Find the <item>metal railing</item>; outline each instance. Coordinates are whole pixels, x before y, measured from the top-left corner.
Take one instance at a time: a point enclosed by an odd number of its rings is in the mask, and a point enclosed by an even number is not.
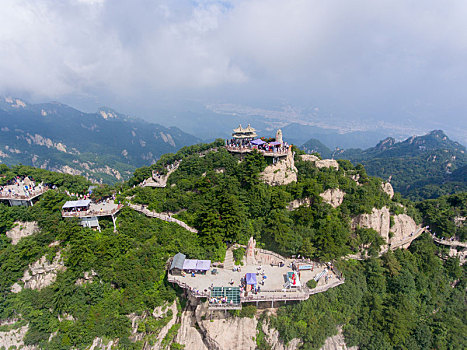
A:
[[[175,283],[181,287],[181,288],[185,289],[193,296],[199,298],[207,297],[208,298],[210,297],[210,293],[206,293],[203,291],[193,290],[191,286],[190,286],[186,283],[179,280],[176,277],[168,275],[167,278],[169,283]]]
[[[77,217],[98,216],[106,216],[113,215],[119,211],[123,206],[123,204],[119,204],[117,207],[109,211],[89,210],[80,211],[76,212],[71,212],[63,211],[62,209],[62,217]]]

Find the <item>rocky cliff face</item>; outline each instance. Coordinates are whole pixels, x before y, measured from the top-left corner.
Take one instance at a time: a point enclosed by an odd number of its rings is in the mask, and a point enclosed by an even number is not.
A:
[[[203,341],[202,336],[196,327],[196,320],[194,316],[192,311],[185,310],[182,314],[180,320],[181,325],[178,333],[175,339],[177,343],[185,345],[185,349],[189,349],[208,350],[208,348]]]
[[[390,218],[390,213],[388,207],[384,207],[380,209],[373,208],[372,213],[370,214],[363,214],[359,215],[352,219],[351,226],[354,230],[358,227],[375,229],[373,230],[377,231],[387,243],[389,240]]]
[[[29,327],[27,325],[21,327],[4,332],[0,332],[0,348],[5,349],[13,349],[34,350],[38,348],[31,346],[25,346],[23,341],[24,337],[27,332]]]
[[[302,345],[302,341],[299,339],[292,339],[286,346],[279,338],[279,332],[275,329],[270,327],[268,322],[264,322],[261,327],[263,332],[265,335],[265,339],[268,344],[272,350],[296,350]]]
[[[49,262],[46,257],[47,256],[42,256],[41,259],[30,265],[28,269],[24,273],[23,277],[21,280],[24,284],[24,288],[29,289],[35,289],[39,290],[48,286],[55,282],[58,272],[65,270],[63,259],[58,251],[52,262]],[[21,290],[21,286],[16,282],[12,287],[12,292],[18,292]]]
[[[291,202],[287,205],[287,210],[291,211],[298,208],[303,205],[308,206],[310,205],[310,200],[307,196],[307,198],[299,199],[297,199]]]
[[[383,183],[382,184],[382,188],[384,192],[388,194],[391,199],[392,199],[394,195],[394,191],[392,186],[389,182],[385,182]]]
[[[342,330],[339,326],[338,330],[338,334],[334,336],[330,337],[327,338],[324,345],[322,346],[320,350],[358,350],[358,346],[349,347],[346,345],[344,337],[342,333]]]
[[[206,316],[208,312],[207,308],[207,304],[201,304],[197,306],[195,313],[196,320],[199,327],[204,336],[205,342],[209,349],[224,350],[252,350],[256,349],[256,333],[257,321],[256,319],[231,317],[227,314],[227,316],[222,312],[216,314],[211,320]]]
[[[394,245],[408,237],[413,233],[414,233],[420,228],[411,217],[405,214],[401,214],[393,216],[394,221],[394,225],[390,227],[390,213],[388,207],[384,207],[380,209],[373,208],[372,213],[370,214],[362,214],[357,216],[352,219],[351,226],[354,230],[358,227],[369,228],[376,230],[388,244]],[[390,230],[393,234],[392,238],[389,238],[389,234]]]
[[[397,244],[398,241],[401,241],[417,231],[419,227],[411,217],[405,214],[400,214],[393,217],[394,221],[394,225],[389,229],[394,234],[389,243],[392,244]]]
[[[6,233],[6,236],[10,238],[12,240],[11,244],[15,245],[19,242],[21,238],[29,236],[39,231],[39,228],[36,222],[26,222],[16,221],[14,226],[11,230]]]
[[[300,155],[300,157],[303,161],[307,161],[314,162],[320,159],[317,156],[313,155],[306,154],[304,155]]]
[[[323,198],[323,201],[329,204],[335,208],[342,204],[344,198],[345,192],[337,188],[335,189],[329,189],[319,195]]]
[[[277,162],[276,164],[267,166],[260,176],[263,181],[267,184],[273,186],[283,185],[298,181],[297,180],[297,174],[298,170],[295,166],[292,152],[289,152],[286,158]]]
[[[303,161],[308,161],[313,162],[316,167],[319,168],[331,168],[331,167],[337,170],[339,169],[339,165],[337,161],[332,159],[323,159],[321,160],[317,157],[313,155],[302,155],[300,156]]]

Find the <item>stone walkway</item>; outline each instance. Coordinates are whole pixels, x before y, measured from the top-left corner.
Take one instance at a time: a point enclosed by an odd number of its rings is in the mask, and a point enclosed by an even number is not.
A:
[[[166,187],[169,176],[178,169],[179,165],[181,161],[178,162],[168,167],[170,168],[170,169],[166,175],[161,176],[156,180],[155,181],[153,176],[152,176],[144,181],[144,182],[139,185],[142,187],[155,187],[162,188]]]
[[[233,253],[230,247],[226,252],[224,262],[224,269],[228,269],[229,270],[233,269],[234,265]]]
[[[194,233],[198,233],[198,230],[189,226],[184,222],[165,214],[158,213],[154,211],[147,210],[147,206],[141,205],[129,204],[130,208],[139,212],[149,217],[157,218],[167,222],[170,222],[175,223],[187,230]]]
[[[467,242],[462,242],[455,240],[443,240],[438,238],[434,236],[432,236],[434,241],[439,244],[440,244],[448,246],[455,246],[460,247],[467,248]]]

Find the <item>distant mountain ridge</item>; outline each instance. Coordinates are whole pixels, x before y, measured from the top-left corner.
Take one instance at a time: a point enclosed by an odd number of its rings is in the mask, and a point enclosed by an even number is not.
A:
[[[458,142],[452,140],[441,130],[434,130],[425,135],[411,137],[398,143],[394,138],[387,138],[379,142],[376,146],[364,150],[358,149],[338,150],[334,152],[334,158],[348,159],[354,163],[363,163],[369,175],[378,176],[386,180],[390,179],[395,190],[413,199],[434,198],[443,195],[467,190],[467,159],[466,148]]]
[[[101,108],[95,113],[85,113],[61,103],[30,104],[18,98],[0,98],[0,162],[10,165],[21,163],[46,169],[82,175],[99,182],[113,182],[128,178],[136,168],[153,163],[163,154],[176,151],[181,147],[199,142],[198,138],[173,127],[166,127],[123,115],[109,108]]]

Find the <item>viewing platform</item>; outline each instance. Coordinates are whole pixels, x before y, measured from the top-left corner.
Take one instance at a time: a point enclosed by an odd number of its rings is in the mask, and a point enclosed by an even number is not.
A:
[[[249,146],[245,146],[227,145],[226,148],[229,152],[243,154],[253,152],[251,151],[256,150],[266,157],[273,157],[277,158],[281,157],[285,157],[288,155],[289,149],[287,148],[283,148],[276,150],[264,150]]]
[[[63,218],[70,218],[75,217],[80,219],[80,224],[85,227],[94,228],[98,229],[100,232],[99,217],[111,217],[115,232],[116,230],[116,215],[124,205],[122,204],[115,204],[112,200],[108,200],[97,203],[95,203],[90,200],[78,200],[74,201],[68,201],[63,205],[61,213]]]
[[[346,282],[341,274],[329,263],[321,263],[308,260],[301,260],[285,258],[275,253],[260,249],[253,248],[254,253],[248,258],[248,247],[244,266],[234,266],[230,268],[223,268],[231,264],[226,261],[223,265],[213,266],[208,270],[198,271],[183,269],[180,259],[181,254],[177,254],[171,264],[168,275],[168,281],[178,285],[193,297],[200,298],[208,298],[210,310],[219,310],[240,309],[242,303],[254,303],[267,302],[273,307],[275,302],[300,301],[306,300],[313,294],[324,292]],[[306,283],[311,280],[316,280],[316,287],[310,289]]]
[[[6,185],[4,186],[0,186],[0,201],[8,201],[11,206],[32,206],[35,200],[44,193],[49,190],[48,186],[41,184],[36,185],[33,181],[27,178],[21,181],[17,181],[13,184]]]
[[[91,201],[87,210],[74,211],[70,211],[62,210],[62,217],[76,217],[80,218],[93,217],[112,216],[116,214],[123,206],[123,204],[116,204],[112,202],[94,203]]]

